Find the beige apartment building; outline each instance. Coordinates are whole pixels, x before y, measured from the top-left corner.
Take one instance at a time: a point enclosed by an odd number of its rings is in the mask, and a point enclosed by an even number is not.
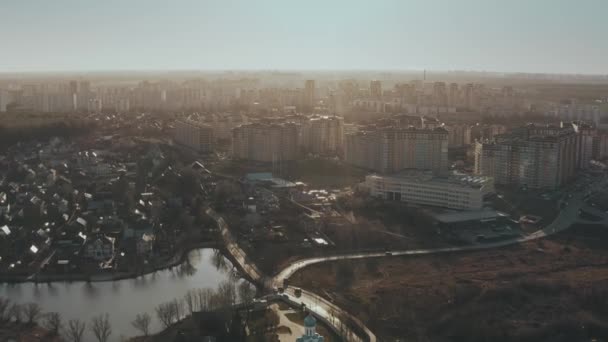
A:
[[[477,142],[475,146],[475,174],[489,176],[494,178],[496,184],[526,186],[530,188],[556,188],[568,181],[574,176],[577,163],[577,136],[572,128],[535,127],[529,126],[501,136],[497,136],[492,142]]]
[[[316,115],[309,118],[301,124],[300,131],[300,144],[306,152],[317,154],[326,154],[341,155],[344,148],[344,121],[342,117],[334,116],[320,116]]]
[[[440,127],[433,129],[398,128],[385,128],[364,130],[345,136],[345,161],[353,165],[383,173],[393,173],[405,169],[429,170],[436,174],[444,174],[448,169],[448,131]]]
[[[288,123],[275,124],[253,123],[234,128],[232,133],[233,141],[233,158],[236,159],[257,161],[264,162],[277,162],[295,160],[298,156],[298,130],[296,124]]]
[[[449,143],[449,148],[455,148],[467,146],[471,144],[471,129],[470,125],[466,124],[454,124],[446,127],[448,131]]]
[[[178,144],[186,146],[200,152],[209,152],[213,150],[214,142],[214,138],[213,129],[208,125],[203,124],[203,123],[190,120],[178,120],[175,124],[174,141]]]

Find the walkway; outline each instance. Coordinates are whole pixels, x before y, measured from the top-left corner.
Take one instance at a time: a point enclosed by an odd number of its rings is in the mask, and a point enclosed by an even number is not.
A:
[[[216,221],[226,248],[227,250],[237,263],[241,270],[245,272],[253,282],[264,285],[266,284],[266,278],[254,263],[248,261],[246,254],[238,245],[228,228],[228,226],[223,218],[216,212],[209,207],[206,211],[207,214]]]

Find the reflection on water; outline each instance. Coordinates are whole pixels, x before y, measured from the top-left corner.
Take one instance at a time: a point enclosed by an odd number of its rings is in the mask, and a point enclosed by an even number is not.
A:
[[[224,271],[229,271],[231,265],[230,264],[228,260],[223,256],[219,250],[214,250],[212,258],[213,265],[219,270]]]
[[[158,304],[182,297],[191,289],[206,288],[215,288],[223,281],[233,277],[232,265],[219,251],[210,249],[193,250],[182,265],[136,278],[107,282],[59,282],[40,284],[29,283],[19,284],[0,284],[0,296],[22,303],[36,302],[47,312],[55,311],[61,313],[64,321],[71,319],[80,319],[88,322],[92,317],[101,313],[109,313],[113,332],[112,341],[119,341],[121,336],[128,337],[138,334],[130,323],[138,313],[148,312],[152,317],[152,330],[160,330],[160,324],[155,316],[154,309]]]

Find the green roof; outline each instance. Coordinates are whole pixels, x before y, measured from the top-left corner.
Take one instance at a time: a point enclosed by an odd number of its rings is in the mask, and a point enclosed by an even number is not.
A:
[[[310,314],[304,319],[304,323],[305,327],[315,327],[316,325],[316,319]]]

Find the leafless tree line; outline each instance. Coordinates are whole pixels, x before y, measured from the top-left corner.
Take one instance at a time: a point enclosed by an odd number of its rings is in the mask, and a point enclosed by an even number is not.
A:
[[[187,315],[191,315],[195,312],[204,311],[212,311],[224,309],[228,309],[237,304],[237,299],[246,306],[251,304],[255,296],[255,288],[247,282],[243,282],[238,285],[235,279],[229,279],[219,284],[216,289],[207,288],[195,289],[189,290],[182,298],[178,298],[158,305],[155,310],[157,318],[165,328],[169,327]],[[145,331],[139,329],[145,336]]]
[[[0,326],[7,326],[11,324],[40,324],[47,329],[52,336],[62,336],[66,341],[75,342],[80,342],[84,341],[84,333],[87,326],[85,322],[78,319],[68,321],[64,323],[61,314],[57,312],[51,312],[44,314],[38,304],[34,303],[30,303],[22,304],[14,303],[9,299],[0,297]],[[108,314],[93,317],[89,326],[90,331],[94,335],[98,342],[107,342],[112,332]]]
[[[18,304],[0,296],[0,327],[16,324],[39,324],[48,329],[50,334],[63,337],[66,341],[75,342],[84,342],[84,334],[87,327],[98,342],[107,342],[112,333],[109,314],[103,314],[93,317],[89,323],[78,319],[71,320],[64,322],[60,313],[56,312],[43,313],[39,305],[35,303]],[[199,311],[212,311],[231,308],[237,303],[237,299],[247,306],[251,304],[255,296],[255,288],[247,282],[242,282],[237,285],[237,281],[232,278],[219,284],[216,289],[206,288],[189,290],[184,296],[158,305],[155,309],[156,316],[165,329],[184,317]],[[150,313],[142,313],[137,315],[131,324],[136,329],[145,337],[149,336],[152,319]]]

